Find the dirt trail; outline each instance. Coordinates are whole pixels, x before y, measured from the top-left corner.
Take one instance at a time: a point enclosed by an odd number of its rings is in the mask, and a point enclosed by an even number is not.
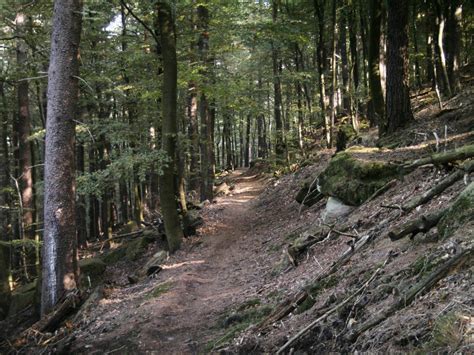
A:
[[[84,325],[73,347],[74,351],[92,353],[132,351],[177,354],[202,352],[207,342],[217,336],[220,330],[216,323],[217,319],[228,307],[242,302],[254,295],[262,280],[259,280],[259,271],[262,267],[255,256],[260,241],[252,240],[252,220],[256,218],[253,201],[263,189],[264,181],[255,176],[248,176],[242,169],[232,174],[231,178],[236,184],[232,195],[217,198],[217,203],[209,206],[204,210],[205,225],[201,231],[202,237],[187,241],[181,250],[169,259],[156,279],[148,280],[141,284],[114,289],[90,314],[90,323]],[[150,297],[150,293],[160,285],[164,289],[170,288],[157,297]]]

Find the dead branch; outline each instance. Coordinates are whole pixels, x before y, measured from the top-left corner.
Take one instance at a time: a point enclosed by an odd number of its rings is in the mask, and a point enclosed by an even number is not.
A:
[[[358,327],[357,327],[346,337],[352,342],[356,339],[363,333],[372,328],[391,316],[396,312],[410,305],[418,295],[424,294],[430,290],[435,285],[449,274],[451,270],[461,266],[473,256],[474,252],[474,248],[471,247],[467,249],[451,258],[432,273],[416,284],[405,291],[397,302],[394,303],[378,315],[370,319]]]
[[[434,197],[440,194],[449,187],[455,183],[463,178],[464,174],[474,172],[474,159],[464,164],[458,169],[443,179],[436,185],[424,193],[420,195],[414,197],[401,207],[403,211],[408,212],[412,210],[418,206],[423,204],[429,201]]]
[[[365,290],[376,277],[384,268],[392,257],[391,252],[381,267],[378,268],[371,276],[361,287],[348,297],[344,300],[319,317],[297,333],[297,334],[288,340],[275,354],[282,354],[286,350],[300,338],[306,333],[313,328],[320,322],[325,319],[329,316],[337,311],[354,298]]]
[[[428,157],[415,160],[404,165],[401,167],[406,171],[411,171],[421,166],[428,164],[433,164],[438,166],[443,165],[459,160],[465,160],[474,157],[474,144],[466,145],[460,148],[451,151],[440,153],[434,154]]]
[[[421,232],[425,233],[435,226],[438,225],[437,224],[444,215],[447,212],[448,208],[444,208],[444,209],[433,212],[432,213],[423,215],[413,220],[409,221],[397,228],[389,232],[388,235],[392,241],[395,241],[403,238],[406,236],[410,236],[412,237],[418,233]]]

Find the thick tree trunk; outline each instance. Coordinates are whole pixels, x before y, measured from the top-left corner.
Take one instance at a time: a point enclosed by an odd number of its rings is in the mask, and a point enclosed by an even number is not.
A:
[[[381,82],[380,71],[380,44],[381,32],[382,10],[382,0],[370,0],[370,27],[369,32],[368,69],[370,95],[369,108],[369,120],[373,126],[378,125],[382,127],[384,120],[384,101]]]
[[[168,1],[161,1],[157,4],[159,28],[163,61],[163,76],[162,99],[163,108],[162,127],[162,147],[169,159],[168,163],[163,169],[163,174],[160,180],[160,198],[164,220],[166,234],[169,250],[172,253],[178,249],[181,243],[183,236],[183,232],[181,228],[177,209],[175,181],[175,172],[177,164],[177,86],[177,74],[176,41],[174,23],[171,7]]]
[[[77,278],[78,274],[75,215],[75,146],[75,124],[74,120],[78,95],[78,82],[77,78],[79,66],[78,57],[82,17],[82,0],[63,0],[55,2],[54,6],[50,64],[48,74],[48,94],[44,197],[44,233],[41,314],[47,314],[65,293],[77,287]]]
[[[460,48],[461,40],[460,36],[461,30],[460,24],[462,16],[462,5],[460,0],[451,0],[445,2],[446,30],[445,42],[446,44],[446,54],[448,79],[451,85],[451,89],[455,92],[460,89],[459,75],[460,55]]]
[[[386,132],[390,133],[405,125],[413,119],[410,100],[409,89],[408,41],[408,28],[409,0],[388,0],[388,23],[387,54],[387,90],[386,107],[387,121]]]

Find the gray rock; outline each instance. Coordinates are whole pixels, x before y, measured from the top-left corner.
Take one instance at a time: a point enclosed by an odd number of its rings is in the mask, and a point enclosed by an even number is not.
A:
[[[323,221],[327,223],[335,221],[349,214],[353,211],[355,207],[347,205],[338,199],[334,197],[329,197],[326,206],[325,210],[322,215]]]

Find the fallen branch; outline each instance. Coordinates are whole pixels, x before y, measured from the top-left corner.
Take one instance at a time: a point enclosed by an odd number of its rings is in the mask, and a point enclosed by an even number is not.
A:
[[[360,326],[355,328],[347,337],[352,343],[356,339],[363,333],[372,328],[391,316],[396,312],[406,307],[412,303],[418,295],[426,293],[437,283],[448,275],[451,270],[460,266],[472,257],[474,249],[471,247],[456,255],[450,259],[427,277],[404,292],[398,301],[393,304],[380,314],[368,320]]]
[[[444,209],[433,212],[429,214],[423,215],[413,220],[409,221],[397,228],[389,232],[388,235],[392,241],[395,241],[403,238],[406,236],[413,236],[420,232],[426,233],[427,232],[436,225],[448,210],[448,208],[444,208]]]
[[[381,267],[379,267],[365,283],[357,290],[351,295],[312,322],[287,341],[275,354],[281,354],[297,341],[300,338],[306,333],[313,328],[320,322],[326,318],[340,309],[354,298],[365,290],[376,277],[384,268],[392,257],[391,252]]]
[[[434,154],[428,157],[415,160],[404,165],[401,167],[406,171],[410,171],[427,164],[442,165],[459,160],[465,160],[474,157],[474,144],[470,144],[462,147],[458,149],[446,152]]]
[[[424,193],[420,195],[414,197],[401,207],[403,211],[408,212],[412,210],[418,206],[423,204],[429,201],[434,197],[440,194],[453,184],[462,179],[465,174],[474,171],[474,160],[463,164],[460,168],[443,179],[436,185]]]

